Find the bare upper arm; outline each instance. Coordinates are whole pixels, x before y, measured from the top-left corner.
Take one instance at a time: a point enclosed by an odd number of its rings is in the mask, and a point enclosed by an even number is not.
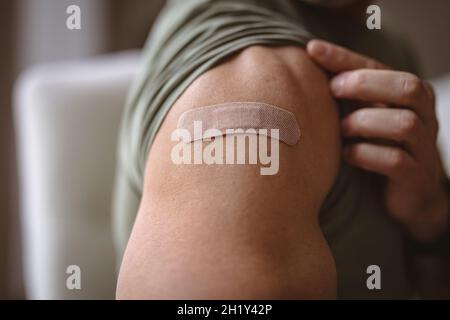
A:
[[[326,194],[330,189],[339,168],[340,148],[337,109],[329,93],[326,77],[307,57],[300,47],[281,47],[275,48],[254,46],[244,50],[198,78],[177,101],[168,114],[153,144],[148,160],[143,197],[138,215],[125,255],[119,278],[118,298],[295,298],[334,297],[336,282],[334,262],[318,225],[318,212]],[[176,165],[171,161],[170,152],[175,143],[170,138],[180,115],[185,111],[198,107],[232,101],[256,101],[276,105],[294,113],[302,133],[299,143],[293,147],[280,142],[278,174],[271,176],[262,176],[256,165]]]

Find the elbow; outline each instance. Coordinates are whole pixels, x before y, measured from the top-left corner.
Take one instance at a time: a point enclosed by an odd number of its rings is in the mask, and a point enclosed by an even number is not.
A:
[[[117,299],[158,299],[255,300],[302,299],[334,299],[336,295],[336,270],[334,261],[328,248],[315,246],[314,254],[296,254],[275,252],[259,254],[227,254],[226,258],[214,254],[214,259],[204,256],[197,256],[193,254],[180,254],[175,258],[176,262],[171,263],[155,257],[151,264],[147,264],[144,270],[141,265],[133,265],[132,259],[126,260],[121,269],[116,294]]]

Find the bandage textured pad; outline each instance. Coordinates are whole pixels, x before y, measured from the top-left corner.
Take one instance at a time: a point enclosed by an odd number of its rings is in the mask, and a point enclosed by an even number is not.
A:
[[[202,124],[202,130],[215,129],[219,130],[222,134],[226,134],[226,129],[267,129],[267,136],[271,137],[271,129],[279,129],[279,140],[289,145],[294,145],[299,141],[300,135],[300,129],[293,113],[278,107],[269,104],[256,102],[231,102],[227,103],[202,107],[190,110],[185,112],[180,116],[177,127],[188,130],[191,134],[191,142],[203,138],[201,137],[194,137],[194,121],[200,121]]]

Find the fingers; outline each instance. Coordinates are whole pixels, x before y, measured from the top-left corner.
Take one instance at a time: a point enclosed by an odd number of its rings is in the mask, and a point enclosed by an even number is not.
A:
[[[342,131],[345,137],[359,137],[373,140],[354,143],[346,147],[344,154],[348,162],[363,169],[385,175],[396,181],[407,181],[412,174],[421,170],[419,164],[428,152],[427,147],[436,135],[438,126],[434,108],[434,93],[432,87],[414,75],[406,72],[393,71],[387,66],[373,59],[334,44],[320,40],[311,40],[307,46],[307,52],[313,61],[327,71],[338,74],[331,80],[330,87],[335,98],[356,102],[364,101],[367,107],[353,112],[342,121]],[[393,141],[401,144],[401,146],[391,146],[388,141]],[[376,139],[380,139],[382,144],[372,143]]]
[[[413,111],[405,109],[369,108],[363,108],[355,111],[345,118],[342,122],[342,132],[345,137],[353,137],[372,138],[390,140],[407,145],[409,151],[413,153],[416,146],[422,139],[421,138],[425,131],[422,120]]]
[[[331,84],[332,91],[336,98],[367,101],[365,102],[391,104],[414,108],[422,118],[428,121],[433,119],[434,94],[431,86],[422,81],[415,75],[405,72],[387,70],[387,66],[373,59],[334,44],[321,40],[311,40],[307,46],[307,51],[311,58],[318,63],[325,69],[339,74],[332,79]]]
[[[417,166],[416,161],[405,151],[400,148],[389,146],[378,145],[362,142],[364,143],[357,143],[345,148],[344,155],[347,161],[351,164],[366,170],[387,176],[392,179],[401,181],[404,177],[409,175]]]
[[[321,40],[311,40],[307,45],[307,52],[312,59],[322,67],[327,70],[336,73],[358,69],[388,69],[387,66],[373,59],[357,53],[340,46]]]
[[[376,102],[394,105],[409,107],[418,113],[424,119],[429,119],[434,113],[432,106],[433,102],[429,90],[423,82],[415,75],[405,72],[385,70],[360,69],[355,71],[344,72],[334,77],[331,81],[330,85],[334,96],[340,99],[359,100],[369,102]]]

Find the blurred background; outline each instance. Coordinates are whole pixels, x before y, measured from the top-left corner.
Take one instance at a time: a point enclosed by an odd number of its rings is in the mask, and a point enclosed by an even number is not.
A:
[[[30,296],[24,271],[23,233],[21,213],[23,206],[20,201],[26,196],[20,185],[18,153],[14,114],[14,85],[20,74],[38,65],[66,61],[82,61],[96,56],[133,49],[141,48],[154,21],[165,1],[160,0],[6,0],[0,2],[0,187],[0,299],[23,299]],[[443,77],[450,72],[450,0],[383,0],[374,2],[382,8],[382,26],[385,31],[391,28],[405,35],[414,47],[425,77],[432,79]],[[67,17],[66,8],[74,4],[80,6],[82,13],[82,30],[68,30],[65,26]],[[98,297],[111,298],[111,293],[102,294]],[[30,297],[35,298],[40,296],[35,293]]]

